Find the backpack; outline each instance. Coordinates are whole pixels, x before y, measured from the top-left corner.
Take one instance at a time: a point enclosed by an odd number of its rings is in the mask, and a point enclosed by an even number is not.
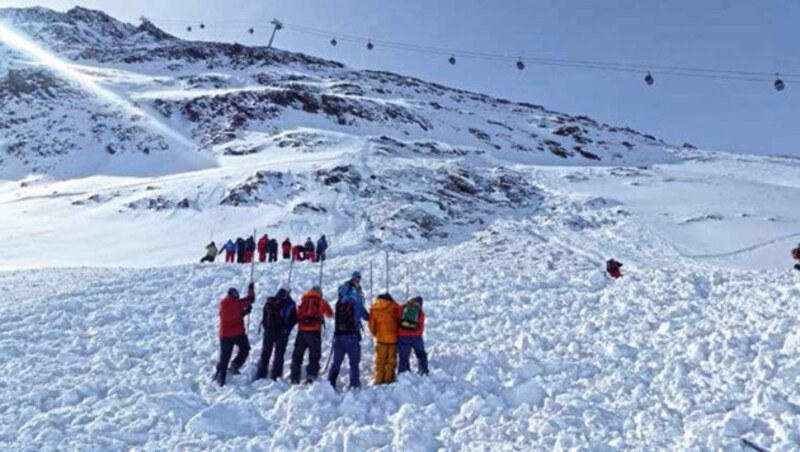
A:
[[[797,260],[800,260],[800,247],[799,247],[792,250],[792,257]]]
[[[403,308],[400,323],[400,328],[404,330],[409,330],[413,331],[418,329],[421,310],[420,304],[415,302],[408,302]]]
[[[298,310],[298,323],[308,326],[318,323],[322,321],[321,306],[321,301],[319,297],[310,297],[306,298],[304,297]]]
[[[335,333],[357,333],[358,331],[355,321],[354,303],[344,303],[340,302],[336,304],[335,317]]]
[[[266,331],[276,331],[284,328],[283,307],[280,299],[273,297],[269,297],[263,308],[262,325]]]

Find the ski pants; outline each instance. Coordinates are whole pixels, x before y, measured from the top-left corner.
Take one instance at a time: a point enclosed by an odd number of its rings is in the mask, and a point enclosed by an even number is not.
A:
[[[320,331],[299,331],[294,344],[290,369],[290,379],[293,384],[299,384],[301,379],[301,370],[306,351],[309,351],[309,362],[306,371],[306,381],[310,383],[317,379],[319,373],[320,367],[322,343],[322,336]]]
[[[285,250],[282,254],[284,260],[289,259],[290,259],[291,255],[290,252],[286,252]]]
[[[270,251],[269,254],[268,261],[271,262],[277,262],[277,251]]]
[[[200,263],[204,263],[208,262],[213,263],[215,260],[215,256],[211,256],[207,255],[208,256],[204,256],[200,261]]]
[[[237,251],[237,256],[236,262],[239,263],[244,263],[245,256],[244,253],[246,252],[242,251]]]
[[[251,251],[245,251],[244,258],[244,263],[251,263],[253,259],[253,252]]]
[[[287,346],[289,333],[283,330],[273,331],[265,331],[262,342],[262,348],[255,378],[256,380],[266,378],[271,356],[273,361],[270,376],[271,380],[276,380],[282,377],[284,364],[285,353]]]
[[[263,262],[262,263],[266,261],[266,251],[259,251],[259,262]]]
[[[325,261],[326,259],[326,250],[322,249],[323,250],[318,250],[317,255],[317,261]]]
[[[231,263],[235,262],[235,252],[233,251],[226,251],[225,258],[225,262],[227,263]]]
[[[375,342],[375,359],[374,382],[375,385],[391,383],[395,380],[395,373],[397,365],[397,344],[384,344]]]
[[[428,357],[426,353],[422,336],[404,337],[402,336],[398,338],[399,364],[399,373],[405,372],[410,370],[410,357],[412,348],[418,361],[419,374],[427,374],[429,370],[428,367]]]
[[[334,338],[333,347],[333,358],[331,367],[328,374],[328,379],[334,389],[346,354],[349,362],[350,388],[360,388],[360,377],[359,368],[361,356],[361,349],[359,337],[353,333],[349,335],[339,336]]]
[[[238,348],[237,353],[232,363],[230,363],[231,367],[237,370],[243,366],[249,354],[250,348],[249,340],[246,335],[233,336],[235,337],[220,338],[220,355],[216,370],[215,379],[221,386],[225,386],[229,363],[231,359],[234,346]]]

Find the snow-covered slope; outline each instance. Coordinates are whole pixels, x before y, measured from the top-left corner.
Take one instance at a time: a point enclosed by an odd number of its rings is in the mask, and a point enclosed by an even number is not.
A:
[[[179,40],[146,23],[136,27],[84,8],[61,13],[37,8],[0,10],[0,129],[0,291],[0,369],[0,449],[145,449],[504,450],[737,450],[743,436],[775,451],[800,448],[800,363],[796,357],[799,281],[789,270],[788,248],[800,238],[800,215],[793,210],[800,193],[800,161],[788,158],[740,156],[673,146],[632,130],[388,73],[352,70],[334,62],[280,50]],[[375,293],[383,287],[383,250],[393,246],[391,291],[400,299],[407,287],[426,298],[431,377],[402,376],[397,384],[338,395],[324,384],[292,389],[284,382],[250,384],[246,374],[222,390],[209,383],[216,352],[217,302],[229,285],[245,286],[248,270],[235,265],[194,266],[210,237],[219,242],[256,229],[296,240],[325,233],[332,243],[323,284],[328,294],[352,269],[375,267]],[[259,303],[289,271],[284,263],[256,266]],[[293,270],[295,294],[316,282],[318,267],[299,265]],[[603,262],[612,256],[624,262],[625,278],[612,283],[602,275]],[[365,382],[372,367],[368,357],[361,363]]]
[[[147,449],[401,450],[738,450],[743,436],[777,452],[800,448],[800,362],[797,357],[800,284],[789,272],[761,272],[715,269],[675,256],[671,267],[641,267],[630,261],[624,279],[612,283],[603,276],[591,246],[598,242],[615,251],[652,248],[657,259],[659,241],[618,220],[620,208],[593,203],[573,208],[583,221],[607,225],[576,233],[560,218],[494,222],[484,233],[458,245],[393,257],[392,293],[404,295],[406,266],[411,276],[410,291],[424,295],[428,317],[426,339],[433,369],[430,378],[402,375],[396,384],[336,394],[326,383],[291,388],[285,381],[249,383],[252,367],[221,390],[210,379],[216,356],[216,314],[218,298],[231,285],[244,286],[250,270],[237,266],[190,266],[150,269],[72,269],[0,273],[0,287],[5,295],[0,312],[3,385],[0,392],[0,446],[5,450],[54,448]],[[330,295],[351,269],[375,264],[375,292],[383,289],[383,256],[366,252],[330,260],[323,290]],[[289,268],[284,264],[256,266],[259,297],[273,289]],[[317,267],[297,266],[294,275],[295,292],[317,282]],[[370,351],[360,365],[364,383],[372,370]],[[331,331],[327,331],[323,357],[327,358]],[[249,338],[256,344],[259,338],[254,327]]]

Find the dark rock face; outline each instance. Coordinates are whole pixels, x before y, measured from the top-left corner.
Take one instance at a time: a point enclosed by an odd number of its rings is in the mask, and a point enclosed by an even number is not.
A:
[[[45,100],[52,99],[63,96],[72,97],[86,97],[77,89],[53,75],[49,71],[34,69],[19,69],[21,70],[10,69],[4,77],[0,79],[0,100],[8,100],[12,97],[20,98],[24,96],[29,96]]]
[[[258,171],[242,183],[229,187],[224,194],[220,204],[226,206],[253,206],[267,201],[270,197],[275,198],[290,196],[294,193],[302,189],[303,186],[300,180],[287,174],[274,171]]]

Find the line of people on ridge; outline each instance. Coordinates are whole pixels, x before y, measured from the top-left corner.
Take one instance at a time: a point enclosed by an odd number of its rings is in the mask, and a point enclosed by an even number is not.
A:
[[[413,297],[402,305],[394,301],[389,293],[379,295],[368,311],[365,307],[360,273],[356,271],[337,289],[337,300],[333,309],[323,297],[322,289],[315,286],[303,295],[299,307],[292,298],[289,285],[283,282],[275,295],[267,297],[263,310],[259,331],[263,330],[262,348],[254,380],[269,378],[275,380],[282,378],[286,351],[292,330],[298,328],[291,357],[290,380],[292,384],[313,383],[319,377],[322,348],[322,333],[325,326],[325,318],[333,319],[334,331],[327,378],[335,389],[344,358],[349,362],[349,384],[351,388],[360,388],[360,376],[362,321],[367,321],[370,332],[375,337],[375,369],[373,379],[374,385],[394,382],[396,371],[405,372],[410,370],[410,357],[412,350],[417,358],[419,374],[428,375],[428,359],[423,338],[425,319],[422,296]],[[231,288],[221,302],[219,308],[220,326],[219,330],[220,352],[214,380],[221,386],[225,385],[228,373],[239,374],[250,352],[250,345],[244,326],[244,317],[250,314],[256,298],[254,287],[251,282],[246,297],[242,298],[235,288]],[[307,352],[309,357],[305,378],[302,378],[302,366]],[[239,350],[231,362],[234,346]]]
[[[215,262],[217,256],[225,253],[225,263],[251,263],[257,256],[259,262],[277,262],[279,248],[277,240],[265,234],[256,241],[252,235],[246,239],[240,237],[235,240],[228,240],[219,250],[213,240],[206,247],[206,255],[199,261],[202,263]],[[329,247],[326,237],[322,235],[315,243],[309,236],[304,244],[298,244],[293,246],[291,240],[287,237],[280,246],[283,260],[319,262],[326,260],[326,253]]]

